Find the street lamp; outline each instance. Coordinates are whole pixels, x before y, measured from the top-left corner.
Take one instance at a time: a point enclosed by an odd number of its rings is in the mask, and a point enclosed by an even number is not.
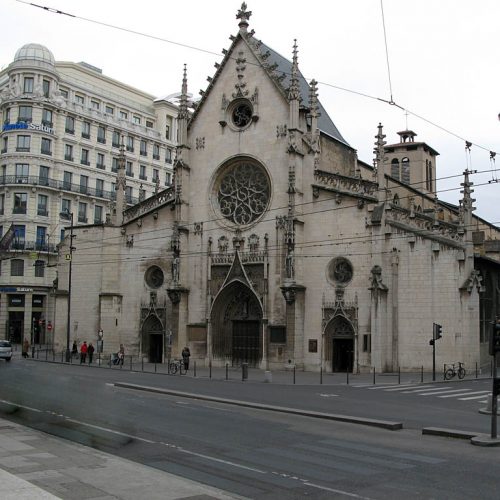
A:
[[[70,347],[71,313],[71,302],[72,280],[72,264],[73,242],[74,235],[73,234],[73,212],[66,211],[59,214],[65,218],[70,218],[71,223],[70,228],[70,241],[69,254],[70,255],[66,254],[66,260],[69,260],[68,292],[67,313],[67,332],[66,345],[66,362],[70,362],[71,354]]]

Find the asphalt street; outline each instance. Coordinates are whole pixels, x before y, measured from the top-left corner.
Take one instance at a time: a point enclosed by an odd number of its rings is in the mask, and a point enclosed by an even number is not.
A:
[[[308,495],[317,498],[475,498],[498,498],[497,477],[498,449],[479,449],[463,441],[421,435],[421,429],[429,425],[488,433],[490,418],[478,412],[491,381],[481,380],[449,384],[388,383],[374,386],[367,381],[353,385],[294,385],[251,381],[211,379],[203,377],[158,375],[20,360],[10,364],[0,363],[2,417],[100,450],[235,494],[251,498],[296,498]],[[392,431],[216,403],[171,395],[164,395],[115,387],[118,382],[123,382],[219,397],[340,414],[401,421],[404,430]],[[459,486],[465,469],[471,476],[467,487]]]

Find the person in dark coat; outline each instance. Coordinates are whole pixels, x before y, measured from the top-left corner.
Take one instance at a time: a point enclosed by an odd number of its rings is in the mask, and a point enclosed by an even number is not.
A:
[[[184,365],[185,370],[187,370],[189,369],[189,365],[190,351],[188,347],[186,346],[181,353]]]
[[[76,341],[74,341],[72,347],[72,352],[71,350],[72,357],[77,357],[78,355],[78,349]]]
[[[91,342],[88,346],[87,353],[88,353],[89,363],[90,364],[92,363],[93,355],[95,349],[92,343]]]

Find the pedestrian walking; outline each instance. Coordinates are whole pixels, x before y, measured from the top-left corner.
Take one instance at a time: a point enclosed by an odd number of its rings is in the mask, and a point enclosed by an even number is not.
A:
[[[73,342],[72,349],[71,353],[72,357],[77,357],[78,355],[78,349],[76,340]]]
[[[89,361],[89,366],[92,362],[93,356],[95,349],[92,343],[90,343],[87,350]]]
[[[29,339],[25,338],[22,347],[22,357],[24,358],[28,358],[29,356],[29,349],[30,345],[28,340]]]
[[[84,364],[86,362],[86,358],[88,350],[88,347],[86,341],[84,341],[80,348],[80,364]]]
[[[123,365],[124,363],[125,352],[124,345],[122,344],[120,344],[120,350],[119,348],[118,356],[119,364]]]
[[[184,368],[186,371],[190,368],[189,367],[190,350],[186,345],[182,351],[181,356],[182,354],[182,359],[184,364]]]

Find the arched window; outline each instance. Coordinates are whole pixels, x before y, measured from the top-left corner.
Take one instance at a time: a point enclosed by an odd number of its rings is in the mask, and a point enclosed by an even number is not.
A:
[[[409,158],[405,157],[402,159],[401,180],[403,182],[409,184],[410,182],[410,163]]]
[[[396,193],[393,198],[393,205],[398,206],[400,205],[400,200],[398,194]]]
[[[400,171],[399,160],[395,158],[391,161],[391,176],[396,179],[399,180],[400,180]]]

